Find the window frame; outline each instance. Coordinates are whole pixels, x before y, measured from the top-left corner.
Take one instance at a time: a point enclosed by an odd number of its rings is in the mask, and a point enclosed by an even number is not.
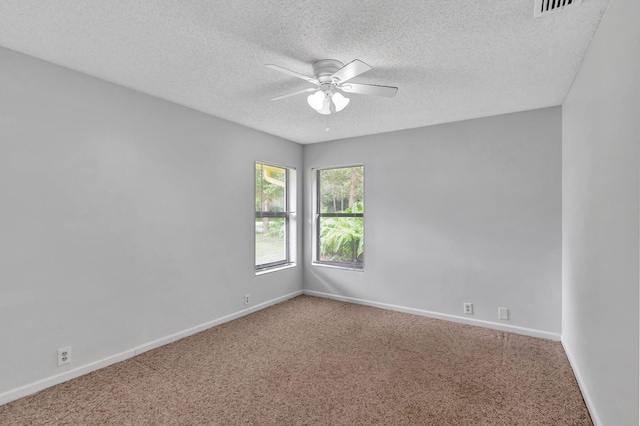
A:
[[[256,240],[254,235],[254,268],[256,275],[271,271],[280,269],[291,266],[295,266],[294,248],[295,244],[295,210],[291,209],[291,205],[295,206],[295,168],[280,165],[268,162],[260,161],[255,161],[254,166],[254,176],[257,165],[264,166],[268,166],[285,170],[285,176],[284,199],[285,205],[283,211],[273,212],[255,210],[255,201],[258,195],[258,189],[254,181],[254,216],[253,220],[254,234],[256,220],[266,218],[284,218],[284,222],[285,259],[261,264],[256,264],[257,246]]]
[[[320,260],[321,247],[320,228],[320,222],[321,218],[332,217],[350,217],[354,218],[358,217],[362,218],[362,243],[364,248],[365,234],[365,224],[364,211],[361,213],[321,213],[320,174],[323,170],[344,169],[348,169],[356,167],[362,167],[362,197],[364,203],[365,195],[365,177],[364,164],[349,164],[347,165],[333,166],[317,168],[312,168],[313,194],[313,210],[314,214],[312,235],[313,235],[312,256],[312,265],[344,269],[355,271],[364,271],[364,259],[360,264],[353,262],[336,262]]]

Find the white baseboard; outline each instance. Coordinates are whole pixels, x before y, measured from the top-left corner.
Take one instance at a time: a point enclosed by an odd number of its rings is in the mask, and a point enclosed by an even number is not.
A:
[[[213,320],[174,334],[158,339],[136,347],[135,350],[135,356],[142,353],[173,342],[213,327],[233,320],[271,306],[300,295],[304,293],[301,289],[297,291],[262,303],[261,303],[234,313]]]
[[[73,369],[59,374],[54,375],[2,393],[0,396],[0,405],[16,400],[47,388],[81,376],[135,356],[135,350],[131,349]]]
[[[522,327],[482,320],[472,319],[465,317],[440,313],[419,309],[384,303],[360,299],[332,294],[308,290],[302,290],[305,295],[320,297],[357,304],[385,309],[439,319],[460,323],[487,328],[523,335],[557,341],[561,340],[560,334]]]
[[[0,395],[0,405],[10,402],[63,382],[70,380],[127,359],[152,349],[165,345],[194,334],[252,313],[300,295],[304,292],[300,290],[295,292],[273,299],[199,325],[177,333],[143,344],[131,349],[59,374],[54,375],[2,393]]]
[[[565,354],[566,354],[581,392],[586,405],[591,417],[592,421],[595,426],[602,426],[602,422],[601,422],[594,405],[593,401],[589,393],[583,378],[579,370],[571,352],[566,344],[564,339],[561,339]]]

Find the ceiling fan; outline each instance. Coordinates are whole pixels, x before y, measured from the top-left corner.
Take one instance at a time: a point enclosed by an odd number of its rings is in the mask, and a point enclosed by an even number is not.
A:
[[[357,59],[345,65],[339,61],[331,59],[325,59],[314,62],[312,66],[314,77],[310,77],[272,64],[267,64],[266,67],[304,80],[316,86],[270,99],[277,100],[301,94],[315,92],[307,97],[308,104],[319,113],[326,115],[343,110],[351,100],[343,96],[340,92],[389,97],[393,97],[398,91],[398,87],[383,86],[348,82],[353,78],[371,69],[369,65]]]

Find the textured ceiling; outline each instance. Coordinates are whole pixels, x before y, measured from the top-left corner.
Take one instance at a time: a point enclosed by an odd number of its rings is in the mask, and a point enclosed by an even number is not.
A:
[[[563,102],[590,42],[609,0],[584,0],[581,5],[543,18],[533,19],[533,0],[358,1],[244,0],[136,0],[0,0],[0,45],[60,65],[300,143],[309,143],[383,132],[558,105]],[[359,58],[374,69],[351,80],[355,82],[397,86],[400,92],[392,99],[350,94],[351,102],[344,111],[324,117],[307,106],[305,94],[272,102],[269,98],[313,86],[306,82],[266,68],[263,64],[275,64],[311,76],[313,61],[328,58],[346,63]]]

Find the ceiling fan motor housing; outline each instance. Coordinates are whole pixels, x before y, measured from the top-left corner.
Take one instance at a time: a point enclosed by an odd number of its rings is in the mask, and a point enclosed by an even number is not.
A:
[[[332,83],[331,77],[335,72],[344,67],[343,63],[339,61],[331,59],[325,59],[317,61],[312,64],[314,76],[322,83]]]

